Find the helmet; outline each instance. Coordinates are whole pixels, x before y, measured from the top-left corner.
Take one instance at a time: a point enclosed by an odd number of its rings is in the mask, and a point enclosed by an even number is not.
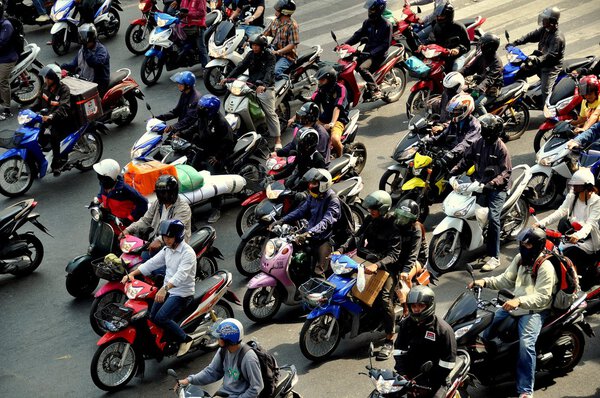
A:
[[[265,49],[268,45],[268,41],[266,37],[260,34],[255,34],[249,39],[250,44],[255,44],[259,45],[262,49]]]
[[[366,196],[363,202],[363,207],[369,210],[376,210],[383,214],[387,213],[390,209],[392,204],[392,199],[389,193],[383,190],[377,190]]]
[[[302,178],[302,182],[306,183],[315,182],[319,182],[318,192],[310,192],[314,197],[318,196],[320,193],[324,193],[331,188],[333,184],[331,175],[329,171],[325,169],[319,168],[312,168],[306,172]]]
[[[409,223],[417,221],[419,213],[419,206],[417,202],[411,199],[405,199],[398,203],[394,211],[395,220],[395,224],[400,227],[408,225]]]
[[[429,286],[418,285],[411,288],[408,294],[406,303],[407,303],[410,315],[412,319],[419,323],[425,321],[434,316],[435,312],[435,293]],[[419,313],[414,313],[410,304],[425,304],[426,308]]]
[[[454,71],[449,73],[444,77],[443,82],[444,87],[448,89],[453,89],[457,93],[461,91],[465,83],[465,79],[461,73],[456,71]]]
[[[274,9],[283,15],[290,16],[294,13],[296,9],[296,5],[294,1],[292,0],[278,0],[276,4],[274,5]]]
[[[114,186],[121,169],[119,163],[113,159],[104,159],[98,163],[94,164],[93,167],[103,188],[111,188]]]
[[[337,73],[335,69],[331,66],[324,66],[319,69],[315,77],[318,80],[326,79],[328,81],[324,84],[319,84],[319,88],[328,89],[332,89],[335,84],[337,80]]]
[[[314,128],[304,127],[299,130],[297,135],[298,137],[297,147],[299,152],[306,155],[310,155],[315,152],[319,142],[319,136],[317,132]]]
[[[366,0],[365,5],[364,3],[364,8],[368,10],[368,14],[369,18],[374,19],[381,16],[385,10],[387,5],[387,1],[385,0]]]
[[[161,175],[157,180],[155,186],[155,192],[159,203],[163,204],[173,204],[177,200],[179,189],[179,184],[177,178],[171,175]]]
[[[455,9],[453,5],[450,1],[448,1],[440,8],[439,12],[436,16],[436,22],[440,24],[440,25],[445,24],[451,23],[454,21]]]
[[[579,95],[583,96],[587,95],[591,93],[595,93],[598,94],[599,88],[599,82],[598,78],[594,75],[588,75],[581,78],[578,84]]]
[[[319,106],[313,102],[307,102],[300,107],[296,113],[296,121],[302,125],[313,124],[317,121],[320,113]]]
[[[479,46],[483,54],[495,54],[499,47],[500,43],[500,38],[496,35],[492,34],[488,32],[481,36],[479,42]]]
[[[560,17],[560,11],[558,7],[548,7],[541,12],[538,16],[538,25],[542,26],[546,23],[556,26]]]
[[[93,23],[85,23],[78,27],[78,29],[80,44],[84,44],[97,41],[97,32],[96,28]]]
[[[185,233],[185,227],[183,223],[179,220],[173,219],[165,220],[160,222],[159,227],[158,236],[166,236],[171,238],[175,238],[175,242],[179,243],[183,241]]]
[[[196,78],[194,74],[192,72],[188,71],[184,71],[177,73],[171,77],[171,81],[175,82],[175,83],[184,85],[190,87],[194,87],[196,83]]]
[[[449,114],[453,122],[457,123],[461,121],[471,114],[474,110],[474,102],[473,97],[467,94],[462,93],[458,94],[451,99],[448,104],[446,110]]]
[[[573,175],[568,183],[569,185],[574,186],[579,186],[583,185],[586,189],[594,187],[594,176],[592,172],[589,168],[580,167]]]
[[[56,82],[56,83],[60,82],[62,74],[62,70],[61,69],[58,65],[54,64],[48,64],[41,69],[39,73],[41,77],[46,78],[47,78]]]
[[[219,112],[220,108],[221,102],[219,98],[211,94],[206,94],[199,99],[197,106],[199,111],[201,115],[205,115],[210,117],[214,116]]]
[[[479,119],[481,126],[481,135],[486,142],[491,143],[495,142],[501,135],[503,131],[503,120],[499,116],[488,113],[481,116]]]
[[[539,254],[545,249],[546,240],[546,232],[540,228],[528,228],[520,233],[517,238],[519,245],[519,252],[521,255],[521,263],[532,267]],[[533,248],[527,248],[522,245],[524,243],[531,244]]]
[[[243,326],[239,321],[233,318],[226,318],[217,324],[213,331],[211,333],[213,337],[223,340],[226,344],[231,345],[236,345],[241,343],[243,339],[244,335],[244,331]]]

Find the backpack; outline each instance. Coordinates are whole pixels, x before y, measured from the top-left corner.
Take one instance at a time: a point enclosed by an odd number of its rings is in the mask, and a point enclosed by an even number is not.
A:
[[[348,205],[345,201],[338,197],[340,204],[340,217],[338,221],[334,224],[332,234],[332,238],[335,243],[336,247],[340,245],[345,242],[348,237],[354,233],[354,219],[352,211]]]
[[[534,264],[532,272],[532,277],[534,282],[539,268],[545,260],[550,261],[553,266],[557,276],[559,289],[554,296],[552,303],[553,308],[560,311],[568,309],[575,301],[580,291],[579,282],[576,268],[569,258],[557,253],[546,251],[543,256],[538,257]]]
[[[237,367],[244,378],[241,364],[245,355],[249,350],[253,350],[257,356],[260,364],[262,380],[264,385],[263,389],[259,395],[259,398],[271,398],[275,391],[279,378],[279,370],[276,359],[265,349],[255,341],[250,341],[247,343],[242,345],[240,354],[238,355],[237,362]],[[224,359],[225,349],[220,348],[219,353],[222,362]]]
[[[13,33],[10,39],[10,43],[13,49],[20,55],[24,50],[25,43],[24,30],[23,25],[19,19],[12,17],[5,17],[11,24],[13,28]]]

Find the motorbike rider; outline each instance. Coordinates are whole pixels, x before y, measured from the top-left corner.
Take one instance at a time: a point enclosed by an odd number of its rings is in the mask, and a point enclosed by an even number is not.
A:
[[[471,166],[475,166],[475,173],[470,177],[484,186],[483,190],[477,201],[480,205],[489,209],[488,214],[487,254],[489,258],[485,265],[480,269],[484,271],[491,271],[499,266],[500,239],[501,225],[500,220],[502,209],[507,197],[507,191],[510,187],[510,178],[512,171],[512,165],[510,155],[506,146],[500,138],[503,131],[503,122],[500,117],[492,114],[486,114],[479,118],[481,125],[481,135],[468,147],[459,163],[451,170],[450,175],[455,176],[465,171]]]
[[[462,73],[465,76],[477,75],[476,81],[478,83],[475,89],[471,91],[471,95],[474,96],[476,109],[478,114],[482,115],[487,113],[485,105],[493,103],[498,96],[503,85],[503,65],[497,53],[500,43],[500,37],[490,33],[485,33],[480,39],[478,43],[478,55],[463,68]]]
[[[534,227],[545,227],[558,221],[558,227],[560,231],[568,235],[568,243],[561,244],[562,253],[572,261],[577,266],[578,274],[583,277],[580,281],[583,291],[596,284],[598,277],[598,271],[595,266],[597,261],[600,257],[600,197],[597,190],[594,186],[594,176],[589,168],[581,167],[574,173],[569,182],[571,190],[559,208],[538,223]],[[574,231],[571,225],[572,221],[581,224],[581,229]]]
[[[319,135],[315,129],[310,127],[304,127],[299,129],[295,137],[290,144],[276,152],[277,156],[288,156],[294,152],[285,150],[286,148],[295,147],[296,155],[293,168],[289,168],[277,174],[277,179],[285,179],[284,185],[291,189],[305,189],[301,185],[302,178],[311,168],[326,168],[326,163],[322,155],[317,149],[319,145],[320,139]]]
[[[256,353],[251,349],[246,350],[240,363],[238,357],[244,348],[243,344],[244,334],[243,325],[237,320],[230,317],[221,321],[212,332],[213,337],[217,338],[220,347],[209,365],[200,372],[178,381],[180,386],[195,385],[205,385],[223,379],[223,384],[219,391],[221,391],[231,398],[258,398],[264,387],[260,363]]]
[[[193,249],[184,241],[185,227],[181,221],[176,219],[167,219],[160,222],[158,233],[164,241],[165,247],[158,252],[155,256],[149,259],[123,278],[121,282],[124,284],[138,275],[148,275],[153,271],[166,266],[166,272],[163,285],[156,294],[149,318],[157,325],[165,329],[171,339],[180,344],[177,356],[181,356],[187,353],[193,341],[192,337],[186,334],[174,320],[193,300],[195,289],[196,261],[196,255]]]
[[[337,82],[337,73],[333,67],[329,66],[325,66],[319,69],[315,77],[318,81],[318,88],[313,94],[311,100],[321,107],[322,111],[319,116],[319,123],[330,133],[334,153],[337,157],[341,157],[343,153],[343,145],[341,140],[345,127],[349,120],[349,105],[346,88],[343,84]]]
[[[496,311],[492,323],[484,333],[482,337],[487,340],[493,339],[497,333],[497,327],[503,323],[508,317],[513,317],[518,324],[519,338],[519,353],[516,370],[516,387],[520,398],[529,398],[533,397],[536,361],[536,342],[544,322],[550,311],[553,295],[556,291],[558,279],[552,263],[548,260],[544,261],[540,266],[535,281],[532,276],[532,269],[537,258],[543,254],[546,241],[546,234],[541,228],[528,228],[519,235],[519,252],[505,271],[501,275],[485,278],[469,283],[468,287],[471,288],[475,285],[496,290],[505,289],[514,289],[514,298],[505,302],[502,307]],[[510,313],[517,308],[525,310],[525,314]]]
[[[51,167],[55,175],[59,175],[61,167],[67,163],[67,158],[60,155],[60,144],[62,139],[67,136],[70,130],[69,121],[71,114],[71,101],[70,90],[68,86],[61,82],[61,70],[59,66],[55,64],[50,64],[40,69],[40,75],[44,80],[44,84],[36,103],[31,107],[31,111],[38,112],[43,109],[47,109],[48,113],[42,116],[42,127],[45,131],[39,136],[43,139],[49,133],[53,157]]]
[[[409,310],[409,317],[400,323],[394,351],[395,363],[395,370],[406,378],[411,379],[422,373],[421,369],[424,363],[431,361],[433,365],[432,369],[418,378],[418,384],[430,387],[431,391],[422,391],[419,397],[445,398],[447,390],[446,379],[455,365],[457,350],[457,345],[453,329],[441,318],[435,315],[435,292],[427,286],[418,285],[410,289],[407,299]]]
[[[449,54],[445,63],[446,74],[452,71],[454,62],[457,58],[469,51],[470,47],[470,42],[466,28],[462,23],[455,21],[455,9],[452,3],[448,1],[440,10],[436,17],[436,21],[431,33],[425,42],[427,44],[436,44],[449,50]]]
[[[518,46],[527,43],[538,42],[538,52],[541,55],[532,55],[528,57],[528,62],[521,68],[517,74],[517,79],[525,79],[536,74],[540,76],[543,102],[550,95],[555,82],[562,67],[566,42],[563,34],[558,29],[558,23],[560,16],[560,10],[556,7],[548,7],[541,12],[538,17],[538,23],[541,27],[512,42],[507,44],[507,46]]]
[[[320,111],[318,105],[314,102],[305,102],[296,112],[295,116],[288,121],[288,126],[296,123],[300,126],[294,132],[295,138],[297,135],[299,130],[303,127],[307,127],[315,129],[318,134],[318,144],[316,150],[320,153],[324,160],[326,165],[329,164],[331,153],[330,137],[325,128],[322,124],[317,123]],[[294,139],[287,144],[281,149],[273,153],[278,156],[291,156],[292,151],[297,151],[297,140]],[[319,166],[316,168],[323,167],[325,166]]]
[[[331,240],[335,224],[341,219],[341,207],[340,200],[337,195],[331,188],[333,184],[331,174],[325,169],[312,168],[302,176],[302,182],[308,185],[309,197],[294,210],[271,225],[280,224],[285,224],[305,218],[308,222],[307,231],[297,236],[297,240],[301,245],[311,238],[310,247],[313,252],[313,257],[318,259],[314,272],[316,276],[324,278],[329,271],[329,258],[332,249]]]
[[[110,56],[106,47],[98,41],[96,28],[93,23],[85,23],[78,27],[79,39],[82,46],[73,60],[69,63],[62,64],[61,68],[73,73],[77,73],[81,79],[93,82],[97,84],[100,97],[107,91],[110,79]]]
[[[275,18],[269,26],[264,30],[263,35],[273,37],[271,46],[274,50],[273,53],[276,57],[276,62],[274,71],[275,79],[281,79],[285,73],[294,63],[297,59],[297,47],[300,42],[299,37],[299,28],[297,22],[291,17],[297,8],[294,0],[277,0],[274,6],[275,12]]]
[[[454,71],[447,74],[442,81],[444,88],[440,100],[440,118],[437,124],[432,127],[432,133],[435,134],[445,129],[449,124],[451,118],[447,110],[447,107],[450,100],[460,93],[464,93],[465,81],[463,76],[460,72]]]
[[[256,34],[262,33],[264,26],[264,20],[265,0],[238,0],[236,6],[236,8],[229,18],[231,21],[235,21],[238,17],[243,22],[240,27],[245,30],[247,36],[250,37]]]
[[[432,3],[434,3],[434,8],[432,13],[422,18],[418,18],[421,25],[421,29],[417,33],[418,38],[423,43],[428,37],[430,35],[436,20],[437,15],[441,12],[445,5],[448,0],[411,0],[410,5],[415,7]]]
[[[113,159],[105,159],[95,164],[94,163],[93,168],[97,175],[99,182],[100,190],[91,205],[98,203],[108,210],[114,216],[126,222],[128,224],[137,220],[144,215],[148,208],[148,200],[143,196],[134,188],[124,183],[123,177],[120,174],[121,168],[117,161]]]
[[[0,106],[4,106],[4,110],[0,114],[0,121],[4,121],[13,115],[10,111],[11,99],[10,75],[19,57],[19,56],[12,43],[12,37],[14,33],[14,28],[9,20],[4,17],[4,6],[3,1],[0,1]]]
[[[42,0],[32,0],[32,4],[33,4],[38,14],[38,16],[35,20],[35,22],[40,23],[44,23],[50,21],[50,18],[44,6],[44,1]]]
[[[375,100],[380,99],[383,95],[372,73],[376,71],[384,60],[391,43],[392,35],[392,27],[388,21],[383,17],[387,4],[387,0],[366,0],[364,8],[368,9],[368,17],[361,26],[344,44],[353,45],[359,43],[364,39],[368,39],[361,55],[358,60],[359,66],[358,71],[366,82],[372,99]]]
[[[600,104],[600,98],[598,94],[600,83],[598,79],[595,75],[589,75],[581,78],[578,84],[579,95],[583,97],[581,108],[578,118],[571,121],[571,125],[576,126],[574,130],[575,133],[579,133],[586,130],[599,120],[600,112],[599,106]]]
[[[206,7],[207,2],[202,0],[180,0],[179,7],[181,16],[185,23],[183,28],[188,38],[196,38],[196,45],[199,51],[199,59],[203,69],[209,61],[204,34],[206,30],[206,25],[205,20],[207,12]],[[177,7],[177,0],[171,4],[172,8],[174,3]]]
[[[571,150],[572,150],[578,147],[587,147],[592,145],[593,147],[600,143],[600,122],[597,122],[583,132],[579,134],[573,139],[568,141],[566,147]]]
[[[178,103],[170,112],[156,116],[156,118],[166,122],[167,121],[177,118],[177,122],[165,128],[164,133],[174,133],[183,132],[193,127],[197,121],[197,106],[200,96],[199,92],[195,89],[196,77],[191,71],[185,71],[174,74],[170,80],[176,83],[181,94]]]
[[[263,35],[256,35],[250,38],[250,42],[252,49],[246,56],[225,78],[237,78],[248,69],[248,81],[256,86],[257,97],[264,112],[270,136],[276,149],[281,148],[280,126],[278,117],[275,111],[275,101],[274,82],[276,59],[272,52],[267,50],[268,41]],[[222,86],[225,82],[224,79],[220,83]]]

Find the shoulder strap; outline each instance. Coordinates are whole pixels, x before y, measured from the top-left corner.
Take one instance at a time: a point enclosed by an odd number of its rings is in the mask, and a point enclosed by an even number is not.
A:
[[[535,279],[540,268],[544,261],[548,260],[555,254],[550,253],[546,253],[546,254],[540,257],[538,257],[534,263],[532,271],[532,277],[535,281]]]
[[[243,373],[242,367],[242,363],[243,359],[248,351],[252,350],[252,347],[247,343],[246,343],[241,346],[239,356],[238,354],[237,363],[238,370],[239,370],[241,375],[247,380],[246,376]]]

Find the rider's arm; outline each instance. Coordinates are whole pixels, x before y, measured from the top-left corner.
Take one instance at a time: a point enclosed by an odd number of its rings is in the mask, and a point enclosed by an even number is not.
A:
[[[464,155],[469,147],[472,146],[475,141],[481,137],[481,127],[477,119],[473,119],[469,121],[470,124],[469,129],[462,140],[450,151],[454,158],[456,158]]]
[[[273,86],[275,75],[275,71],[276,59],[275,55],[271,53],[266,54],[267,58],[267,62],[265,66],[265,71],[263,80],[263,84],[267,87],[269,87]]]
[[[485,287],[496,290],[505,289],[514,289],[519,264],[521,257],[518,253],[505,271],[501,274],[493,277],[489,277],[483,278],[485,283]]]
[[[86,62],[90,67],[94,68],[106,65],[109,61],[109,54],[105,46],[97,45],[96,51],[89,50],[83,51],[83,55]]]
[[[138,268],[139,272],[145,275],[149,275],[153,271],[157,269],[166,265],[165,256],[166,250],[161,250],[155,255],[142,264]]]
[[[533,42],[538,42],[540,39],[544,28],[542,27],[541,27],[529,33],[514,41],[513,44],[517,46],[523,44]]]
[[[83,49],[80,49],[75,55],[71,62],[65,63],[60,66],[62,70],[63,69],[72,73],[74,73],[78,67],[79,51],[83,51]]]
[[[386,256],[377,263],[381,264],[385,268],[388,264],[392,264],[399,259],[401,260],[399,272],[405,273],[409,273],[414,265],[417,261],[421,246],[423,237],[420,228],[418,227],[413,231],[411,231],[410,239],[403,241],[401,240],[399,235],[393,236],[390,237],[389,245],[389,250]],[[396,260],[394,262],[394,256]]]
[[[539,268],[537,274],[535,281],[534,292],[529,294],[518,297],[516,297],[519,301],[519,306],[523,309],[530,309],[534,310],[539,309],[543,309],[549,307],[551,302],[554,288],[557,284],[558,280],[553,266],[550,261],[544,261]]]
[[[249,385],[245,391],[237,397],[240,398],[257,398],[263,389],[264,387],[262,376],[260,363],[256,355],[251,354],[252,351],[248,351],[242,360],[241,365],[241,372]]]
[[[574,139],[577,143],[584,147],[586,147],[596,141],[600,141],[600,122],[597,122],[585,131],[581,133],[576,137]]]
[[[440,387],[445,385],[447,377],[455,366],[457,346],[455,335],[451,327],[445,323],[441,323],[438,319],[438,339],[439,361],[434,364],[431,375],[431,384],[430,386],[434,391]]]
[[[171,219],[176,219],[181,221],[184,224],[185,228],[184,240],[188,243],[191,236],[191,222],[192,214],[190,206],[181,199],[174,204],[175,208]]]
[[[377,33],[377,37],[375,41],[376,45],[372,46],[370,49],[371,56],[376,57],[380,57],[384,56],[387,50],[389,49],[392,38],[392,27],[387,21]]]
[[[512,170],[512,164],[510,155],[508,153],[507,149],[504,145],[500,145],[499,149],[496,153],[499,163],[500,168],[497,173],[496,177],[489,182],[492,185],[496,187],[504,187],[508,185],[510,178]]]
[[[69,87],[61,83],[58,90],[59,98],[59,104],[49,115],[53,119],[60,119],[65,120],[69,118],[70,114],[70,103],[71,105],[70,96],[70,91]]]
[[[172,129],[175,131],[185,130],[190,128],[194,126],[198,121],[197,104],[198,97],[195,96],[179,110],[178,113],[179,120],[173,124]]]
[[[573,202],[577,199],[574,193],[568,193],[563,202],[558,209],[557,209],[552,213],[548,216],[543,219],[538,223],[540,227],[544,227],[553,224],[557,222],[561,219],[568,216],[570,210],[573,206]]]
[[[297,208],[281,219],[281,223],[284,224],[294,221],[296,221],[305,218],[306,214],[308,213],[309,207],[309,203],[310,199],[307,199],[302,202]]]
[[[221,354],[221,350],[225,350],[225,348],[220,348],[216,353],[213,358],[210,364],[200,372],[196,374],[188,376],[187,380],[194,385],[204,385],[212,383],[217,381],[223,378],[224,374],[223,361]]]
[[[580,230],[573,233],[572,236],[581,239],[587,238],[594,228],[597,229],[600,223],[600,201],[593,202],[588,201],[587,205],[589,209],[588,217],[584,220],[578,220],[582,226]]]
[[[339,199],[334,195],[330,200],[326,211],[319,223],[318,223],[311,228],[307,231],[313,235],[324,233],[331,229],[336,222],[340,219],[341,213],[341,207]]]
[[[592,112],[585,122],[582,129],[586,130],[596,123],[597,123],[600,117],[600,107],[598,107]]]
[[[458,48],[459,52],[459,55],[462,55],[468,52],[471,46],[468,34],[466,29],[463,24],[459,32],[459,44]]]
[[[551,41],[551,43],[546,52],[539,56],[538,55],[538,60],[539,64],[554,65],[558,64],[561,60],[564,53],[565,44],[559,35],[555,35]]]
[[[142,217],[137,221],[133,223],[126,228],[124,232],[126,234],[131,234],[135,235],[137,233],[142,229],[146,229],[152,227],[152,222],[157,212],[160,205],[158,201],[153,201],[150,205],[148,209]]]
[[[394,369],[401,375],[405,375],[409,372],[410,364],[406,355],[409,349],[410,340],[413,335],[410,326],[411,322],[400,322],[398,330],[398,334],[395,343],[393,354],[395,361],[395,365]]]
[[[278,55],[286,54],[294,50],[298,46],[299,42],[300,44],[298,27],[294,21],[292,25],[286,32],[287,45],[277,51]]]
[[[192,272],[196,273],[195,272],[196,263],[196,258],[195,254],[193,250],[189,250],[183,249],[181,256],[177,265],[177,270],[173,276],[167,281],[172,287],[177,287],[184,286],[191,281],[193,286]]]
[[[450,172],[450,176],[455,176],[460,174],[464,172],[473,165],[473,149],[474,145],[470,145],[472,146],[467,147],[463,155],[458,163],[453,168]]]
[[[143,196],[136,190],[128,185],[124,184],[124,189],[127,195],[129,200],[134,204],[134,208],[130,216],[132,221],[137,220],[143,216],[146,212],[148,208],[148,203],[147,199]]]
[[[252,51],[250,51],[246,56],[234,69],[230,71],[226,77],[227,78],[236,78],[240,75],[246,70],[247,70],[251,62],[251,60],[254,55]]]
[[[349,45],[353,45],[359,42],[361,38],[366,37],[367,35],[367,29],[366,27],[367,21],[364,21],[360,29],[357,30],[345,43]]]
[[[6,48],[10,42],[14,29],[12,25],[8,20],[4,20],[1,25],[0,28],[0,50],[2,50],[2,52],[5,52]]]

